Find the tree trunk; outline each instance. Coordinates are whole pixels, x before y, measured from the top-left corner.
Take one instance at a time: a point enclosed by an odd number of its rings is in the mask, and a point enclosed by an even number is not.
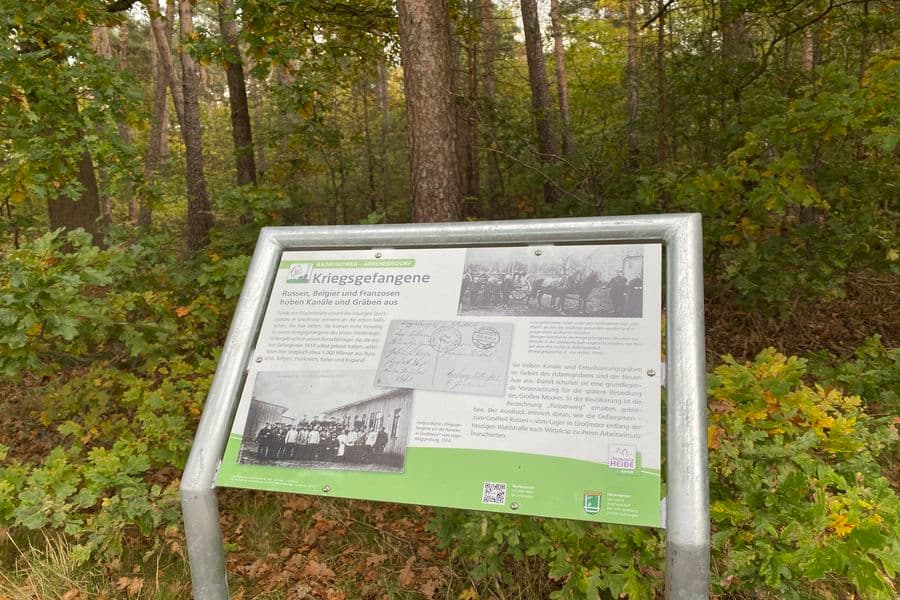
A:
[[[536,0],[521,0],[521,7],[533,111],[538,139],[538,150],[540,163],[546,164],[557,160],[559,153],[555,130],[551,116],[551,102],[538,15]],[[544,199],[549,204],[555,203],[558,198],[557,190],[549,180],[544,182]]]
[[[639,84],[637,36],[637,0],[627,0],[627,34],[626,67],[627,111],[627,147],[628,155],[627,159],[629,169],[633,171],[638,168],[639,148],[639,140],[637,126]]]
[[[146,0],[151,28],[158,50],[159,65],[171,92],[178,122],[182,124],[184,120],[184,102],[182,89],[178,82],[177,75],[172,59],[171,47],[166,35],[165,26],[161,17],[159,0]],[[173,14],[168,18],[174,18]]]
[[[171,155],[169,142],[170,122],[170,114],[168,102],[164,100],[162,105],[163,109],[161,120],[162,126],[159,132],[160,138],[160,173],[167,173],[170,165]],[[175,16],[177,9],[176,10],[175,0],[166,0],[166,13],[163,19],[164,31],[168,46],[168,55],[171,61],[174,36]],[[164,90],[166,81],[163,70],[162,82]],[[177,80],[179,78],[173,70],[173,74]],[[165,99],[165,90],[162,95]]]
[[[387,147],[390,124],[387,65],[382,61],[378,61],[377,69],[376,92],[376,101],[381,117],[379,151],[382,209],[384,213],[384,221],[388,222],[389,183],[387,161]]]
[[[225,69],[229,94],[229,100],[236,167],[236,179],[238,185],[257,184],[250,118],[242,59],[238,43],[238,36],[234,16],[234,0],[218,0],[217,5],[220,28],[224,49]]]
[[[97,166],[99,200],[100,204],[103,226],[110,225],[112,212],[109,191],[109,172],[102,160]],[[93,26],[92,31],[92,49],[94,53],[109,62],[113,60],[113,55],[109,35],[109,28],[105,26]],[[102,138],[106,130],[104,122],[94,123],[94,128],[98,136]]]
[[[128,22],[124,21],[119,27],[119,43],[117,51],[118,65],[120,70],[124,72],[128,69],[128,49],[127,45],[128,39]],[[123,191],[123,199],[128,206],[129,216],[133,223],[137,208],[131,178],[125,184]],[[133,140],[131,130],[124,118],[117,119],[117,128],[120,138],[125,146],[130,147],[133,145]]]
[[[657,162],[664,165],[668,160],[668,136],[667,132],[668,122],[668,115],[665,64],[665,23],[666,9],[665,0],[658,0],[657,44],[656,51],[657,116]]]
[[[555,75],[558,95],[563,153],[567,156],[572,156],[575,152],[574,142],[571,136],[571,121],[563,39],[563,35],[559,5],[559,0],[550,0],[550,11],[552,34],[554,41]]]
[[[99,192],[91,154],[85,149],[78,162],[79,173],[78,178],[82,188],[80,196],[74,199],[64,194],[48,199],[48,213],[50,229],[54,230],[59,228],[70,229],[82,228],[90,234],[95,245],[101,245],[102,241],[100,222],[101,216]],[[77,100],[73,98],[71,105],[73,116],[78,114]],[[79,129],[75,133],[76,143],[81,141],[83,132]]]
[[[398,0],[401,48],[410,146],[412,213],[415,222],[430,222],[459,220],[461,216],[458,161],[456,152],[457,136],[455,125],[450,29],[447,0]]]
[[[167,109],[166,92],[168,85],[168,79],[162,64],[161,52],[155,37],[151,31],[150,42],[151,66],[154,88],[150,131],[145,158],[143,176],[145,181],[149,181],[159,175],[163,152],[163,148],[168,146],[165,131],[167,127]],[[133,217],[138,225],[146,227],[152,223],[152,205],[146,191],[141,196],[137,213]]]
[[[483,48],[482,53],[482,82],[484,101],[481,105],[481,120],[484,124],[484,136],[483,145],[486,149],[487,168],[486,181],[488,199],[491,207],[493,217],[507,216],[505,209],[502,205],[503,194],[503,180],[497,150],[497,145],[493,137],[496,130],[495,116],[496,110],[496,79],[493,65],[498,53],[498,33],[494,21],[492,0],[481,0],[481,35]]]
[[[257,131],[257,135],[255,144],[256,148],[257,168],[257,181],[263,181],[267,168],[267,161],[265,141],[261,138],[260,134],[262,125],[262,94],[260,90],[259,82],[252,80],[252,92],[254,100],[253,105],[253,128]]]
[[[368,98],[368,82],[364,82],[359,88],[362,99],[363,111],[364,141],[365,145],[368,189],[368,207],[369,213],[374,213],[377,209],[377,203],[376,199],[377,191],[375,180],[375,157],[371,139],[370,126],[370,116]]]
[[[182,67],[183,99],[183,118],[181,122],[182,133],[186,155],[186,178],[188,201],[187,213],[188,231],[188,248],[192,251],[199,250],[208,244],[213,220],[208,196],[203,164],[202,145],[202,134],[199,105],[199,82],[194,59],[184,48],[184,42],[190,39],[193,33],[192,8],[190,0],[179,0],[179,21],[182,43],[179,51]]]

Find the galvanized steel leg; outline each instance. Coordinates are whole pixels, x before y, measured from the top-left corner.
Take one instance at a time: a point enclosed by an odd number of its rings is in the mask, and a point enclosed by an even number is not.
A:
[[[181,490],[181,500],[191,573],[194,599],[199,600],[228,600],[228,588],[224,554],[224,547],[221,533],[215,487],[197,491]]]
[[[670,600],[708,599],[709,573],[709,502],[707,453],[705,367],[701,217],[694,213],[680,223],[667,237],[667,381],[667,520],[666,598]]]

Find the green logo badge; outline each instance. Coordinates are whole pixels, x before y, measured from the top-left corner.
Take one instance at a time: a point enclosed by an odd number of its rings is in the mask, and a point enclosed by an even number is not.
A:
[[[584,511],[588,514],[596,514],[600,512],[602,492],[596,491],[586,491],[584,494]]]

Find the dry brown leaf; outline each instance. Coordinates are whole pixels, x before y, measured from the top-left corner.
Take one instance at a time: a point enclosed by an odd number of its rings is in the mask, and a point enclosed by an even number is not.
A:
[[[424,596],[430,600],[433,600],[435,594],[441,585],[439,581],[435,579],[428,579],[420,586],[419,590]]]
[[[399,582],[405,587],[410,587],[414,580],[414,573],[412,567],[415,560],[415,555],[409,557],[399,575]]]
[[[418,547],[417,553],[419,557],[423,560],[428,561],[433,557],[433,553],[432,549],[427,546],[423,546]]]
[[[139,577],[128,577],[122,576],[117,581],[117,589],[126,593],[130,597],[137,596],[141,591],[144,584],[144,579]]]
[[[380,565],[387,560],[387,555],[381,554],[373,554],[366,558],[365,564],[369,567],[376,567]]]
[[[326,600],[345,600],[346,596],[344,592],[340,590],[333,589],[329,589],[326,593]]]
[[[310,560],[304,569],[303,574],[316,579],[333,579],[335,576],[335,572],[327,566],[314,560]]]
[[[81,600],[82,596],[80,590],[73,588],[64,593],[61,600]],[[4,595],[0,595],[0,600],[6,600],[10,597]]]

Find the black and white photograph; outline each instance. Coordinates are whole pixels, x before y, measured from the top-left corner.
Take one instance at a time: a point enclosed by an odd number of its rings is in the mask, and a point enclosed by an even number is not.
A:
[[[305,469],[324,469],[403,472],[413,403],[413,390],[397,388],[378,388],[373,386],[373,373],[369,371],[307,372],[260,372],[255,381],[238,457],[238,463]]]
[[[468,249],[458,299],[458,316],[510,316],[639,318],[643,316],[643,268],[644,250],[642,245],[598,245],[594,246],[565,246],[482,248]]]

